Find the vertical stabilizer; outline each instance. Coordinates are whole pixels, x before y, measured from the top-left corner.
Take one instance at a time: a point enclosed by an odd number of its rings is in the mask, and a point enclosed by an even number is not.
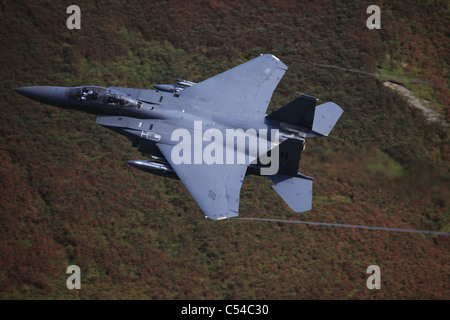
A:
[[[344,111],[336,104],[332,102],[328,102],[320,105],[316,105],[317,98],[305,95],[303,95],[298,98],[290,102],[284,106],[268,115],[267,118],[287,124],[290,124],[300,128],[305,132],[310,133],[314,136],[328,136]]]

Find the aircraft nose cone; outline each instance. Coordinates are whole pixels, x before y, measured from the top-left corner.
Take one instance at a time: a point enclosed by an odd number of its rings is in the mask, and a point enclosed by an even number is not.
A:
[[[29,86],[27,87],[22,87],[16,88],[13,90],[24,96],[37,101],[45,103],[48,103],[49,93],[51,87],[47,86]]]

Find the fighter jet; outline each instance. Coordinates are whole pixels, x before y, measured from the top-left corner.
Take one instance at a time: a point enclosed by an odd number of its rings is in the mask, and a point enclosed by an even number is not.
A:
[[[270,114],[265,114],[273,93],[288,67],[274,55],[263,54],[258,57],[217,75],[198,83],[177,79],[177,85],[154,85],[156,90],[114,87],[84,86],[74,87],[40,86],[21,87],[14,90],[22,95],[42,103],[74,110],[78,110],[97,115],[96,123],[128,138],[139,151],[148,155],[147,159],[126,161],[132,166],[153,174],[181,180],[208,219],[219,220],[238,216],[241,187],[246,174],[267,175],[274,183],[273,188],[294,212],[309,211],[312,207],[312,192],[313,178],[298,172],[301,154],[304,149],[306,138],[328,136],[343,112],[337,104],[329,102],[318,105],[318,99],[304,94]]]

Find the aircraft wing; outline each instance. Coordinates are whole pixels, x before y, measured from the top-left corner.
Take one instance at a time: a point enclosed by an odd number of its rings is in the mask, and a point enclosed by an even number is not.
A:
[[[184,98],[192,98],[203,103],[205,109],[212,112],[221,112],[238,114],[255,113],[265,114],[272,96],[273,92],[287,69],[287,66],[277,58],[270,54],[265,54],[215,76],[194,85],[181,91],[180,94]]]
[[[185,186],[208,218],[215,220],[238,216],[240,191],[247,169],[247,164],[175,164],[172,159],[171,153],[174,146],[166,144],[159,143],[158,147]]]

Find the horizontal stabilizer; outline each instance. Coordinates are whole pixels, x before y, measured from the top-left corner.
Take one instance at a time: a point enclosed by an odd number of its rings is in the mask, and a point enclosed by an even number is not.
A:
[[[294,176],[279,174],[270,176],[271,180],[275,183],[272,187],[288,205],[294,212],[302,212],[306,211],[311,210],[312,206],[312,187],[313,183],[312,178],[304,176]]]

